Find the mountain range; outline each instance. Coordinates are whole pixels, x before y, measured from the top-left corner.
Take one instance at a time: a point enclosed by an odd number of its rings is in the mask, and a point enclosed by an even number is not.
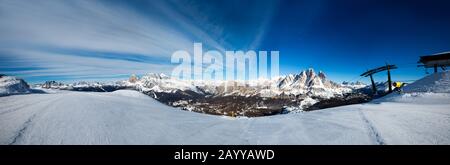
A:
[[[305,95],[325,98],[329,98],[351,92],[354,86],[348,85],[342,85],[327,79],[325,73],[321,72],[315,73],[313,69],[309,69],[296,74],[290,74],[285,76],[281,76],[271,79],[263,79],[243,81],[243,80],[211,81],[185,80],[181,80],[172,78],[163,74],[148,74],[143,76],[135,82],[123,81],[119,82],[118,84],[134,87],[140,91],[149,92],[162,92],[169,93],[179,91],[190,91],[201,94],[216,96],[250,96],[269,97],[292,96],[298,96]]]
[[[244,80],[211,81],[197,80],[182,80],[170,77],[163,74],[152,73],[144,75],[139,78],[133,74],[128,80],[117,81],[112,83],[86,82],[80,82],[69,84],[60,83],[55,81],[48,81],[43,84],[38,84],[37,88],[57,89],[79,91],[109,92],[121,89],[131,89],[139,91],[165,104],[176,107],[180,107],[185,110],[221,115],[229,115],[260,116],[276,114],[285,112],[300,111],[306,110],[314,104],[322,102],[319,107],[326,107],[364,102],[368,100],[366,95],[355,95],[355,91],[366,86],[360,83],[353,83],[339,84],[327,79],[326,74],[320,71],[317,73],[312,69],[308,69],[296,74],[291,74],[270,79]]]

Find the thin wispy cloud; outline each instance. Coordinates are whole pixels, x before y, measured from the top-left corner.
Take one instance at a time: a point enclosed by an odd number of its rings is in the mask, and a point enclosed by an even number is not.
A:
[[[241,48],[243,44],[233,41],[240,40],[247,44],[252,43],[254,39],[227,39],[227,36],[234,35],[225,24],[231,24],[230,19],[216,14],[212,11],[202,11],[194,7],[209,7],[202,1],[150,1],[140,4],[126,4],[126,2],[85,0],[64,1],[54,0],[30,1],[17,0],[13,1],[5,0],[0,0],[0,53],[0,72],[19,76],[36,81],[44,81],[35,77],[52,77],[56,79],[60,76],[65,79],[84,77],[108,77],[115,78],[119,75],[135,74],[142,74],[152,72],[169,73],[174,64],[170,64],[170,55],[177,50],[185,50],[192,51],[194,42],[202,42],[206,49],[215,49],[222,51],[229,49]],[[266,15],[260,15],[258,22],[264,22]],[[256,34],[248,34],[247,38],[251,36]],[[183,5],[187,2],[191,5]]]
[[[28,1],[8,1],[2,2],[1,10],[2,12],[2,20],[0,24],[2,31],[2,42],[8,42],[38,46],[42,46],[96,50],[115,52],[143,54],[154,56],[158,56],[165,55],[178,48],[185,48],[190,46],[191,41],[180,33],[168,26],[164,26],[156,21],[144,17],[130,10],[117,5],[85,0],[77,1],[61,1],[45,0],[40,2]]]

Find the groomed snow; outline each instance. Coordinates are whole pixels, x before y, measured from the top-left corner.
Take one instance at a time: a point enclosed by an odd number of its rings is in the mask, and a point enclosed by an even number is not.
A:
[[[236,118],[208,115],[185,111],[167,106],[137,91],[123,90],[108,93],[63,91],[57,90],[45,90],[46,94],[15,95],[0,97],[0,144],[450,144],[450,107],[449,76],[448,72],[444,72],[430,75],[407,86],[401,94],[395,92],[369,103],[332,108],[308,112],[253,118]]]
[[[208,115],[185,111],[166,106],[147,96],[135,91],[125,90],[121,90],[107,93],[61,91],[45,94],[14,95],[0,98],[0,144],[450,144],[450,95],[445,93],[430,93],[414,95],[397,95],[386,101],[339,107],[309,112],[253,118],[236,118]],[[438,99],[438,102],[426,102]],[[414,100],[420,99],[421,103]]]

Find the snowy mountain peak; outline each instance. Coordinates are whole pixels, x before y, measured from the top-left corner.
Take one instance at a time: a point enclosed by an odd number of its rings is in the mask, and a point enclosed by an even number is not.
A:
[[[167,79],[171,78],[165,75],[166,74],[161,73],[157,74],[159,73],[150,73],[145,75],[141,78],[145,78],[150,79],[148,78],[152,79],[150,78],[157,79]]]
[[[15,94],[30,93],[31,93],[31,90],[29,85],[22,79],[12,76],[8,76],[1,74],[0,75],[0,96]]]
[[[318,75],[321,79],[325,80],[326,79],[326,75],[321,71],[320,70]]]
[[[316,73],[315,75],[315,72],[313,68],[309,68],[306,72],[306,75],[311,78],[315,77]]]

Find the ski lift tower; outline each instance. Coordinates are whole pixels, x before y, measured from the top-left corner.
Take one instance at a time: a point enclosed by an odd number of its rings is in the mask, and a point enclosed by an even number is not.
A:
[[[432,55],[424,56],[420,56],[420,59],[418,63],[422,63],[424,65],[418,65],[418,67],[433,68],[434,68],[434,72],[435,74],[438,70],[438,67],[440,67],[445,71],[447,66],[450,66],[450,52],[443,52],[445,53],[440,53]]]
[[[389,92],[392,92],[391,79],[390,70],[393,69],[397,69],[398,67],[394,65],[385,64],[387,65],[385,66],[384,66],[369,70],[359,76],[370,77],[371,81],[373,94],[376,94],[377,92],[376,86],[373,78],[373,74],[383,71],[387,70],[389,88]]]

